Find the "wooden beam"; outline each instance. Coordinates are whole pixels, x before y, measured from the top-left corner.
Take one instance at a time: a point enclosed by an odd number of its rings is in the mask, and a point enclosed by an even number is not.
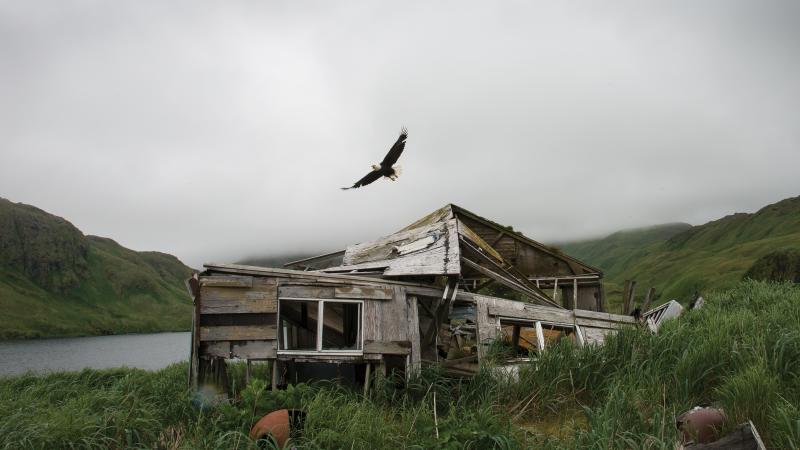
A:
[[[493,247],[498,244],[501,239],[505,236],[505,232],[504,231],[500,231],[490,244]]]
[[[512,279],[510,279],[476,263],[462,256],[461,260],[468,266],[488,277],[493,279],[509,287],[514,290],[524,294],[536,301],[540,303],[562,309],[564,308],[542,294],[540,294],[520,284]]]
[[[488,306],[488,315],[507,318],[515,318],[527,321],[542,321],[569,325],[574,323],[575,317],[572,311],[568,310],[542,307],[536,308],[510,309],[512,308],[498,306]]]
[[[559,280],[568,282],[573,279],[582,280],[596,280],[600,278],[598,274],[588,274],[584,275],[575,275],[571,276],[567,275],[555,276],[549,276],[537,277],[531,276],[527,278],[531,281],[548,281]]]
[[[632,323],[636,322],[634,318],[628,315],[624,315],[614,314],[604,312],[576,309],[574,312],[575,317],[582,318],[603,320],[619,322]]]
[[[547,299],[546,294],[542,291],[530,280],[506,261],[502,259],[502,262],[508,266],[502,265],[491,258],[469,242],[469,241],[462,237],[459,240],[470,250],[482,260],[491,265],[494,269],[502,274],[506,277],[511,279],[521,286]]]

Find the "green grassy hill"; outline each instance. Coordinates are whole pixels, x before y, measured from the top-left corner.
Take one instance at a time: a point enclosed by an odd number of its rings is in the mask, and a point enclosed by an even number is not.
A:
[[[607,281],[606,290],[613,309],[621,299],[621,287],[626,279],[637,280],[638,299],[642,297],[644,290],[651,286],[656,287],[659,302],[674,298],[687,301],[695,291],[704,292],[716,288],[727,288],[736,284],[758,259],[776,251],[800,249],[800,197],[793,197],[767,206],[754,213],[738,213],[698,226],[683,224],[671,224],[619,232],[604,238],[561,245],[564,251],[605,271]]]
[[[69,222],[32,206],[0,199],[0,310],[0,339],[182,330],[189,329],[191,321],[191,302],[185,291],[183,280],[191,274],[191,270],[172,255],[156,252],[137,252],[121,246],[111,239],[85,235]]]

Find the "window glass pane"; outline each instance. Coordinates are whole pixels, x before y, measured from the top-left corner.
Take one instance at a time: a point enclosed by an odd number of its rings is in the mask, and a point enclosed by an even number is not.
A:
[[[361,303],[343,303],[327,301],[324,303],[323,322],[323,337],[322,348],[325,350],[360,350],[360,315]]]
[[[278,331],[281,350],[317,350],[317,329],[318,301],[280,300],[280,318]]]

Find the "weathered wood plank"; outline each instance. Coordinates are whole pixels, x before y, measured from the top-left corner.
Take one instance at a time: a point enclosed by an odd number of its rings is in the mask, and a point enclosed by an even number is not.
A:
[[[252,300],[262,300],[276,297],[276,292],[273,285],[272,289],[248,289],[224,287],[205,287],[201,288],[201,294],[202,302],[213,301],[218,301],[235,300],[244,298]]]
[[[266,341],[245,341],[233,342],[231,346],[231,355],[234,357],[244,359],[271,359],[276,357],[276,341],[272,340],[268,340]]]
[[[200,279],[200,286],[219,287],[250,288],[253,286],[253,276],[225,275],[220,275],[218,276],[205,276]]]
[[[628,324],[629,323],[622,322],[603,320],[595,319],[579,318],[575,318],[575,324],[585,327],[601,328],[608,329],[616,329],[620,327]]]
[[[408,341],[408,327],[409,313],[405,299],[405,293],[404,288],[399,287],[395,287],[394,297],[393,301],[365,302],[365,304],[370,303],[376,304],[376,308],[377,316],[372,319],[376,321],[377,327],[377,336],[372,340],[379,341]]]
[[[574,316],[572,312],[568,310],[558,310],[554,308],[547,310],[543,308],[539,308],[535,309],[531,308],[515,309],[504,307],[489,306],[488,313],[491,316],[499,316],[537,321],[551,322],[565,324],[572,324],[574,321]]]
[[[298,285],[279,285],[278,290],[278,295],[282,298],[298,298],[321,299],[325,299],[334,298],[334,292],[335,288],[332,286],[316,286],[310,285],[306,286]]]
[[[630,323],[635,323],[635,319],[633,317],[626,315],[613,314],[609,313],[585,310],[579,309],[573,310],[576,318],[596,319],[608,321]]]
[[[391,287],[378,288],[378,287],[357,286],[338,286],[334,288],[334,298],[341,298],[364,299],[381,300],[391,300],[393,291]]]
[[[410,369],[408,375],[410,378],[411,372],[419,370],[420,366],[421,358],[419,318],[418,305],[418,297],[406,295],[406,299],[408,314],[408,319],[407,323],[408,329],[408,338],[411,343]]]
[[[251,295],[243,295],[242,298],[221,300],[217,299],[205,299],[201,304],[201,314],[218,314],[241,313],[273,313],[277,312],[277,299],[273,296],[262,296],[262,298],[255,298]]]
[[[376,280],[368,277],[349,274],[341,274],[312,271],[305,271],[230,264],[208,263],[203,265],[212,272],[223,273],[255,275],[254,284],[262,280],[271,280],[274,284],[277,279],[314,283],[320,282],[332,284],[336,283],[348,285],[356,282],[362,285],[381,287],[388,285],[404,286],[414,290],[414,293],[421,295],[437,295],[435,289],[423,284],[404,281],[380,279]]]
[[[615,332],[615,330],[602,328],[581,327],[582,335],[586,345],[598,344],[596,345],[602,344],[607,334]]]
[[[411,342],[407,341],[364,341],[364,353],[377,354],[406,355],[411,354]]]
[[[204,326],[200,328],[200,341],[206,341],[241,340],[272,340],[276,339],[276,325],[256,325],[234,326]]]
[[[342,266],[325,269],[323,270],[329,272],[375,269],[381,269],[385,275],[393,276],[410,275],[428,275],[451,274],[456,275],[460,273],[458,237],[455,220],[451,219],[446,222],[422,226],[411,230],[405,230],[377,240],[349,246],[345,253]],[[427,237],[428,236],[438,236],[432,244],[423,250],[400,256],[396,253],[395,248]]]
[[[201,343],[200,350],[200,356],[206,356],[228,358],[230,357],[231,345],[230,341],[222,341],[218,342],[205,342]]]
[[[483,358],[486,354],[489,344],[497,338],[498,332],[500,327],[498,318],[490,316],[488,312],[492,298],[489,297],[475,296],[476,306],[476,332],[478,340],[478,352],[479,358]]]

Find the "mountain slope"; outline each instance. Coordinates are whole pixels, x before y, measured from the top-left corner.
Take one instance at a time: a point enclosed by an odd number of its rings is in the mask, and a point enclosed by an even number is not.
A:
[[[69,222],[32,206],[0,199],[0,310],[0,339],[160,331],[189,329],[191,320],[191,303],[185,291],[183,281],[192,271],[173,256],[156,252],[137,252],[121,246],[111,239],[84,235]]]
[[[615,233],[603,239],[566,244],[561,247],[568,253],[604,270],[607,278],[607,294],[612,305],[619,300],[622,285],[625,279],[637,280],[639,299],[646,287],[655,286],[661,302],[670,299],[688,300],[695,291],[703,292],[710,289],[730,287],[740,280],[756,260],[778,250],[800,249],[800,197],[794,197],[769,205],[754,213],[738,213],[698,226],[690,227],[685,224],[674,224]]]

